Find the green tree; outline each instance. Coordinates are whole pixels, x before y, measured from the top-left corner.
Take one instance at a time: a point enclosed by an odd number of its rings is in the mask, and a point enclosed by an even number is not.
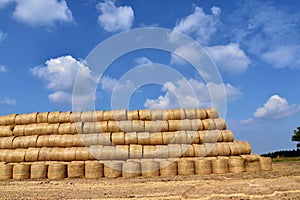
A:
[[[298,144],[297,142],[297,149],[300,150],[300,131],[300,127],[297,127],[296,131],[295,129],[294,131],[294,135],[292,137],[292,141],[294,141],[299,142]]]

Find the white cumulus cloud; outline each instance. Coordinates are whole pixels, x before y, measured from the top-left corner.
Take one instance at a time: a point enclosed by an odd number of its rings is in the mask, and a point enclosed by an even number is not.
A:
[[[16,100],[8,97],[0,97],[0,104],[8,105],[12,105],[16,104]]]
[[[140,57],[135,59],[135,63],[138,65],[148,64],[152,64],[153,62],[149,59],[146,57]]]
[[[0,66],[0,73],[3,72],[5,72],[7,70],[5,66],[1,65]]]
[[[0,42],[2,42],[6,37],[8,35],[0,30]]]
[[[105,0],[105,1],[98,4],[97,8],[101,13],[98,17],[98,22],[101,27],[106,31],[109,32],[113,32],[124,31],[130,29],[133,23],[134,17],[134,13],[133,9],[129,6],[121,6],[117,7],[114,2],[115,1],[109,0]]]
[[[6,6],[10,3],[14,1],[15,0],[0,0],[0,9],[5,7]]]

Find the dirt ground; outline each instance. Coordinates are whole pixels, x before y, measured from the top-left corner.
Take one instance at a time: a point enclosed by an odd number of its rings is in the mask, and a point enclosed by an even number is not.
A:
[[[107,179],[103,178],[94,180],[90,179],[39,180],[16,181],[14,180],[0,182],[0,199],[98,199],[109,198],[114,199],[125,198],[148,199],[244,199],[300,199],[300,162],[291,162],[287,163],[277,163],[273,164],[274,171],[268,172],[250,173],[236,174],[195,176],[180,176],[166,177],[144,178],[142,177],[131,179],[120,178],[116,179]]]

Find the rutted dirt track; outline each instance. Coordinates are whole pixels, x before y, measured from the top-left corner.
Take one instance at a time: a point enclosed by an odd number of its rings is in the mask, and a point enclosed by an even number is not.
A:
[[[141,178],[129,179],[121,178],[109,180],[104,178],[100,179],[75,179],[53,180],[3,181],[0,182],[0,199],[91,199],[114,198],[160,199],[244,199],[300,199],[300,162],[291,162],[289,163],[277,163],[273,164],[274,171],[268,172],[236,174],[201,176],[181,176],[169,177]]]

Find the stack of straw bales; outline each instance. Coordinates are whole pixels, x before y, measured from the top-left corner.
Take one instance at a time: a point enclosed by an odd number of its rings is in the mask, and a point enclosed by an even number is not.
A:
[[[40,179],[47,178],[51,179],[70,178],[98,178],[103,177],[112,178],[123,177],[130,178],[140,176],[148,177],[153,176],[166,176],[177,175],[237,173],[272,170],[272,162],[270,158],[265,158],[251,154],[251,147],[249,143],[235,140],[232,132],[226,129],[226,121],[218,116],[216,109],[184,109],[162,110],[134,110],[130,111],[122,110],[79,112],[49,112],[22,114],[13,114],[0,117],[0,180],[15,179]]]

